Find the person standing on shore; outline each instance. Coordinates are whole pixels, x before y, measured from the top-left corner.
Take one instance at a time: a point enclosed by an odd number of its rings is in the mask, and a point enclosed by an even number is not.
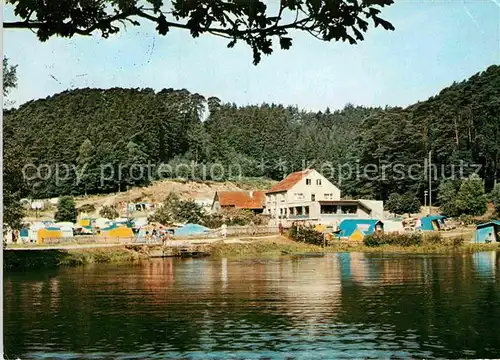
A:
[[[221,226],[221,234],[224,239],[227,237],[227,226],[224,222]]]

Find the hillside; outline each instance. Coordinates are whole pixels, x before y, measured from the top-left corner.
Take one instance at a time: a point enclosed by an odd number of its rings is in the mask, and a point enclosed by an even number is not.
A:
[[[19,163],[31,163],[40,174],[30,173],[29,192],[31,196],[44,198],[68,194],[78,195],[108,193],[123,191],[129,186],[146,186],[157,180],[177,178],[208,181],[224,181],[235,177],[265,177],[278,180],[288,173],[306,166],[315,167],[342,187],[344,195],[386,199],[391,192],[411,192],[422,198],[427,184],[424,162],[430,150],[437,173],[434,188],[454,171],[450,165],[479,164],[488,190],[499,179],[500,131],[500,66],[491,66],[487,70],[459,83],[454,83],[435,96],[406,108],[369,108],[351,105],[337,111],[311,112],[275,104],[239,106],[183,90],[119,89],[82,89],[64,92],[45,99],[29,102],[17,109],[5,112],[6,153],[15,152]],[[413,173],[398,177],[396,163],[406,171],[411,165],[418,164]],[[375,166],[377,170],[368,176],[362,171],[368,166]],[[470,174],[475,168],[468,166],[462,171],[462,177]],[[168,165],[166,171],[158,171],[160,164]],[[390,165],[387,169],[381,170],[382,165]],[[64,165],[71,170],[66,174]]]
[[[151,185],[143,187],[133,187],[126,191],[115,193],[96,195],[82,196],[76,197],[76,204],[78,208],[84,205],[92,205],[97,210],[89,215],[97,215],[100,208],[105,205],[115,207],[120,211],[122,216],[126,216],[125,207],[126,203],[146,202],[152,204],[162,203],[170,192],[174,192],[182,199],[189,199],[201,201],[206,204],[212,201],[217,191],[260,190],[266,190],[271,188],[276,182],[271,180],[261,179],[244,179],[239,181],[232,181],[216,182],[208,181],[204,182],[182,181],[172,181],[166,180],[153,182]],[[53,219],[55,210],[48,200],[45,203],[46,209],[38,214],[41,219]],[[30,210],[27,219],[34,219],[36,214]],[[133,214],[138,216],[147,214]]]

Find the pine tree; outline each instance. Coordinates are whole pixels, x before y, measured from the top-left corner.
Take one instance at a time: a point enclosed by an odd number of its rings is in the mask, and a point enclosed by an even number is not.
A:
[[[500,215],[500,183],[495,185],[493,190],[492,191],[489,196],[490,200],[493,204],[495,208],[497,215]]]
[[[73,198],[68,196],[64,196],[59,199],[57,207],[57,211],[55,214],[55,220],[58,222],[76,222],[77,216],[77,212],[75,202]]]

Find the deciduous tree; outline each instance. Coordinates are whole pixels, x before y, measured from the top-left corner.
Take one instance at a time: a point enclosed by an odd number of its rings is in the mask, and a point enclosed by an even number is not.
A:
[[[138,0],[116,1],[112,0],[92,1],[79,0],[65,1],[49,1],[7,0],[7,4],[13,5],[18,21],[8,21],[3,24],[5,29],[20,28],[35,30],[39,39],[43,42],[53,36],[71,37],[75,35],[90,35],[98,30],[105,38],[120,31],[120,25],[138,25],[144,21],[153,22],[159,34],[166,35],[173,29],[188,30],[193,38],[207,33],[228,39],[228,47],[232,47],[240,40],[251,47],[255,64],[259,63],[262,54],[270,55],[273,50],[273,40],[277,40],[281,49],[289,49],[292,44],[292,33],[300,31],[324,41],[346,41],[353,45],[362,40],[371,23],[387,30],[394,30],[393,25],[379,16],[382,8],[393,4],[393,0],[330,1],[310,0],[282,0],[274,4],[260,0],[247,1],[227,0],[216,1],[210,0]]]
[[[463,181],[460,187],[460,189],[457,195],[456,205],[458,213],[468,215],[479,216],[483,215],[487,209],[487,200],[482,179],[478,175],[473,175],[468,179]]]

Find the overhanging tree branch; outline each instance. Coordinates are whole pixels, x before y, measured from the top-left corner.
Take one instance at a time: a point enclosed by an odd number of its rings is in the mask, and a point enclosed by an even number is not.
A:
[[[160,8],[164,5],[162,0],[145,0],[149,5],[139,4],[140,0],[129,0],[125,4],[111,0],[104,0],[94,3],[83,0],[76,0],[71,4],[62,1],[48,5],[43,2],[33,2],[25,0],[6,0],[15,7],[14,13],[24,21],[4,22],[4,29],[26,29],[37,30],[37,36],[42,42],[53,36],[71,37],[75,35],[89,35],[99,30],[104,38],[119,31],[117,24],[128,21],[135,26],[139,25],[138,19],[144,19],[157,24],[156,30],[162,35],[166,35],[170,29],[189,30],[194,38],[206,33],[230,39],[229,48],[241,40],[250,45],[253,51],[255,65],[259,62],[262,53],[267,54],[272,53],[273,38],[278,37],[282,49],[288,49],[292,43],[292,38],[288,36],[290,30],[304,31],[323,41],[340,40],[354,43],[363,39],[362,33],[367,31],[368,24],[367,20],[371,20],[376,28],[380,24],[386,31],[395,29],[390,23],[378,17],[379,8],[393,4],[393,0],[359,0],[355,2],[348,0],[281,0],[276,14],[268,14],[268,7],[262,0],[246,1],[222,0],[172,0],[172,9],[164,11]],[[285,22],[287,14],[292,16],[292,20]],[[111,6],[114,15],[108,14]]]

